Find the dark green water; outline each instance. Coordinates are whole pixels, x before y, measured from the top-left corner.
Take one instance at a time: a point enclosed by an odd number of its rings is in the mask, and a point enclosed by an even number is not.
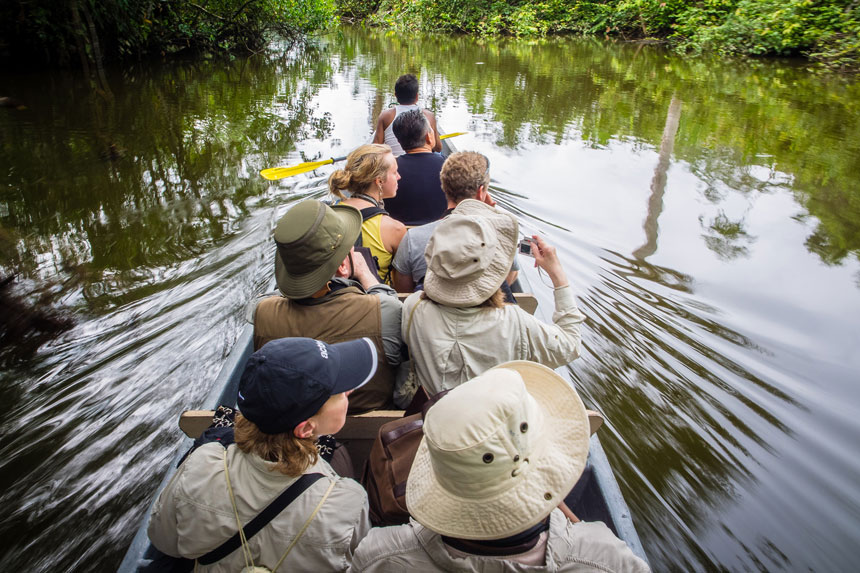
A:
[[[268,282],[271,266],[270,229],[285,205],[321,193],[327,170],[271,185],[256,174],[265,167],[342,154],[368,138],[375,115],[392,101],[393,80],[407,70],[421,75],[422,99],[448,131],[469,130],[455,144],[490,156],[498,201],[519,214],[523,232],[539,230],[557,245],[586,314],[585,353],[571,368],[585,402],[608,416],[601,436],[655,570],[855,571],[860,517],[860,356],[860,83],[812,75],[796,62],[737,62],[679,57],[654,47],[582,41],[489,42],[443,37],[417,39],[346,29],[302,49],[245,59],[146,64],[108,71],[112,100],[97,95],[77,73],[0,74],[0,95],[18,98],[28,109],[0,109],[0,262],[3,272],[19,271],[19,289],[47,288],[49,298],[75,314],[77,324],[27,360],[17,359],[0,373],[0,397],[5,408],[0,449],[0,570],[107,570],[116,568],[172,456],[179,434],[175,419],[182,410],[200,406],[242,325],[242,305]],[[543,305],[552,299],[538,276],[526,270]]]

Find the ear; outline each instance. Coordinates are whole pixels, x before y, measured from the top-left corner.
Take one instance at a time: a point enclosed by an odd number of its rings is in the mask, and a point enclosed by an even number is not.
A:
[[[335,272],[335,276],[345,278],[349,278],[351,271],[349,260],[349,256],[347,256],[338,267]]]
[[[435,133],[433,129],[432,128],[427,131],[427,132],[425,136],[425,142],[432,147],[435,143]]]
[[[304,439],[311,438],[315,429],[315,423],[311,420],[307,420],[302,422],[295,427],[293,431],[294,435],[298,438]]]

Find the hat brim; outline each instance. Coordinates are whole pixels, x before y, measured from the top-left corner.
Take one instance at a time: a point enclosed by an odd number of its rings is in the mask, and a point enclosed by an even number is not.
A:
[[[427,259],[427,268],[424,279],[424,290],[431,299],[443,305],[462,308],[476,306],[490,298],[500,287],[510,272],[516,253],[516,246],[518,238],[518,222],[512,214],[498,210],[477,200],[467,199],[459,203],[452,214],[468,216],[479,216],[488,220],[496,232],[498,239],[497,247],[490,264],[479,279],[467,281],[447,279],[433,271]],[[439,232],[438,226],[434,232]]]
[[[287,298],[296,299],[306,298],[321,290],[332,277],[353,246],[361,231],[362,221],[361,213],[354,207],[346,205],[333,205],[332,210],[344,226],[345,232],[343,241],[332,253],[330,258],[324,263],[311,272],[303,274],[295,274],[288,271],[281,258],[281,250],[276,247],[275,260],[275,271],[276,283],[280,292]]]
[[[359,388],[371,380],[376,373],[379,360],[376,347],[370,338],[365,337],[355,340],[328,345],[330,351],[334,351],[338,354],[339,368],[331,393],[333,395]]]
[[[439,534],[464,539],[487,540],[509,537],[537,524],[559,504],[576,483],[585,468],[589,447],[589,423],[584,405],[572,386],[558,374],[543,365],[526,361],[513,361],[495,367],[515,370],[522,376],[528,393],[535,399],[545,416],[535,448],[529,455],[528,468],[514,486],[487,498],[477,499],[462,497],[456,492],[445,489],[436,479],[426,439],[421,441],[407,481],[406,502],[410,514],[421,524]]]

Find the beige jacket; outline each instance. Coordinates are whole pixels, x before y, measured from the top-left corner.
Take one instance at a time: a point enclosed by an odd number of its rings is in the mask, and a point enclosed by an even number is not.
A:
[[[513,360],[531,360],[553,368],[561,366],[578,357],[581,351],[580,325],[586,318],[578,309],[571,287],[567,286],[554,290],[555,306],[552,325],[544,323],[515,305],[506,305],[500,309],[475,307],[467,308],[455,308],[437,304],[429,300],[421,300],[419,291],[410,295],[404,303],[402,318],[403,341],[408,345],[418,381],[431,394],[455,387],[501,363]]]
[[[354,550],[370,528],[366,493],[356,481],[338,477],[326,461],[321,460],[305,473],[322,473],[325,477],[313,484],[249,541],[255,565],[273,568],[319,502],[333,479],[336,485],[300,540],[280,567],[278,571],[344,571],[349,567]],[[197,558],[214,549],[238,531],[224,476],[223,445],[210,443],[200,447],[187,458],[155,503],[148,532],[151,541],[160,551],[175,557]],[[246,454],[231,444],[227,450],[230,478],[241,520],[246,524],[296,479],[270,469],[273,464],[253,455]],[[240,548],[220,561],[201,569],[205,571],[234,573],[245,566]]]
[[[447,550],[440,535],[413,521],[404,526],[373,529],[361,543],[354,557],[350,572],[433,571],[481,572],[489,573],[539,571],[618,573],[646,573],[650,570],[647,564],[637,556],[601,522],[570,523],[558,509],[551,513],[544,566],[528,566],[491,557],[471,556],[464,559],[455,558]]]

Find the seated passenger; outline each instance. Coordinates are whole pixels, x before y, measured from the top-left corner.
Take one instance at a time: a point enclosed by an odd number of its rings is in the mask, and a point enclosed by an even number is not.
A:
[[[393,132],[392,125],[395,118],[403,112],[415,109],[421,110],[417,103],[419,96],[419,86],[417,78],[412,74],[406,74],[399,77],[395,84],[394,91],[398,104],[393,108],[387,109],[380,113],[372,141],[373,143],[390,145],[395,157],[403,155],[404,151]],[[442,145],[437,132],[435,116],[430,110],[422,110],[432,127],[433,140],[431,144],[432,151],[441,151]]]
[[[488,159],[478,152],[457,152],[448,157],[444,162],[440,175],[442,189],[447,202],[447,209],[441,216],[446,216],[452,212],[460,202],[466,199],[474,199],[495,207],[495,202],[490,195],[488,188],[490,180]],[[399,293],[412,292],[423,287],[423,281],[426,270],[424,254],[429,239],[441,219],[421,226],[409,229],[400,244],[392,262],[392,284]],[[511,271],[506,279],[508,284],[512,284],[518,274],[518,267],[515,258]]]
[[[423,427],[424,434],[406,483],[406,502],[413,521],[403,526],[372,529],[357,548],[352,565],[352,572],[415,571],[558,571],[647,572],[650,568],[601,522],[581,522],[571,511],[568,518],[559,507],[584,470],[589,450],[589,424],[585,409],[574,388],[552,370],[534,363],[519,361],[503,364],[452,390],[427,411]]]
[[[432,152],[433,140],[433,131],[427,119],[420,110],[411,110],[397,116],[393,123],[394,133],[406,153],[397,158],[400,177],[396,196],[386,200],[385,207],[391,217],[409,226],[422,225],[439,219],[447,208],[447,200],[440,183],[440,173],[445,159],[439,154]]]
[[[332,345],[305,338],[287,338],[271,342],[248,358],[240,381],[233,443],[228,435],[201,445],[187,457],[154,504],[148,534],[154,546],[167,555],[197,560],[204,571],[237,571],[248,566],[262,566],[273,570],[283,560],[282,570],[307,571],[345,571],[349,566],[355,549],[370,527],[366,493],[356,481],[338,476],[326,462],[320,459],[314,441],[317,436],[337,432],[344,426],[349,393],[371,379],[377,367],[374,344],[366,338]],[[225,545],[226,541],[239,532],[239,522],[248,536],[249,522],[263,512],[280,494],[296,483],[295,498],[243,544]]]
[[[400,222],[390,217],[384,209],[384,200],[396,196],[399,177],[397,162],[387,145],[366,144],[359,147],[348,155],[345,168],[334,171],[329,178],[329,187],[332,194],[341,199],[343,204],[353,206],[361,211],[363,221],[361,229],[362,245],[370,249],[372,254],[376,260],[380,279],[387,284],[391,284],[390,273],[390,263],[406,231],[406,227]],[[341,191],[348,190],[351,195],[347,198]]]
[[[532,249],[537,266],[546,272],[553,284],[555,301],[554,324],[543,323],[516,305],[504,304],[501,286],[511,267],[518,239],[518,225],[514,216],[474,200],[464,200],[436,228],[428,243],[425,255],[427,266],[423,293],[413,293],[404,301],[402,326],[403,340],[409,349],[417,381],[431,395],[457,386],[501,362],[512,360],[532,360],[554,368],[565,364],[578,357],[581,350],[580,324],[586,319],[577,307],[574,296],[555,250],[540,237],[533,236]]]
[[[373,341],[377,352],[378,368],[372,380],[350,398],[350,413],[388,406],[392,398],[396,370],[401,361],[401,347],[400,322],[402,305],[391,287],[381,284],[368,267],[363,257],[353,253],[353,245],[360,232],[361,216],[355,208],[343,205],[330,207],[316,200],[306,200],[292,207],[279,221],[273,234],[276,245],[275,270],[277,285],[282,295],[264,298],[258,302],[249,319],[254,325],[254,348],[258,349],[273,339],[296,336],[310,337],[332,343],[366,337]]]

